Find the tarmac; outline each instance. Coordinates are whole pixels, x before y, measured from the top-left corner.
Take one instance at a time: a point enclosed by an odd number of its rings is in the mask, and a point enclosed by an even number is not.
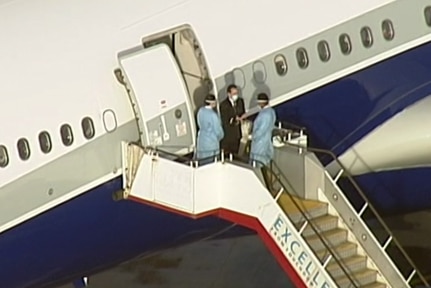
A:
[[[116,288],[120,287],[131,288],[188,288],[192,287],[207,288],[248,288],[273,287],[293,288],[293,285],[257,235],[251,235],[236,238],[209,240],[195,243],[163,251],[148,257],[127,262],[113,269],[89,277],[89,288]],[[431,231],[431,211],[424,211],[391,217],[384,220],[418,268],[431,283],[431,243],[430,239]],[[57,288],[73,288],[72,284]]]
[[[117,288],[121,287],[128,288],[195,288],[247,288],[276,287],[290,288],[294,287],[286,275],[258,236],[251,235],[236,238],[211,240],[203,241],[164,251],[142,259],[138,259],[128,262],[108,271],[97,274],[88,278],[89,288]],[[72,284],[59,287],[60,288],[74,288]]]

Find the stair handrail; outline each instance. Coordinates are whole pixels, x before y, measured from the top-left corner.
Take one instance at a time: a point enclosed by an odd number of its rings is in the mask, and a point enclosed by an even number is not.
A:
[[[420,279],[426,286],[430,285],[415,264],[402,247],[402,246],[391,231],[379,214],[376,209],[371,203],[368,198],[356,182],[353,177],[345,166],[341,162],[336,155],[332,151],[325,149],[318,148],[306,146],[306,147],[291,143],[286,143],[286,145],[298,148],[317,153],[320,153],[328,155],[334,160],[335,160],[340,167],[346,175],[347,177],[359,194],[367,204],[370,209],[374,214],[376,218],[388,234],[392,239],[392,240],[405,258],[414,270]]]
[[[304,126],[300,126],[296,124],[284,121],[278,121],[278,125],[275,126],[278,126],[280,129],[281,127],[286,128],[290,128],[298,130],[302,135],[302,132],[306,131],[308,129]]]
[[[280,174],[287,180],[282,170],[276,165],[274,161],[271,161],[269,166],[264,164],[257,160],[253,160],[253,161],[262,165],[263,169],[266,169],[272,173],[272,175],[278,182],[283,189],[282,193],[287,194],[290,199],[298,210],[306,222],[310,226],[314,233],[319,239],[324,246],[326,250],[331,257],[341,269],[350,282],[355,288],[359,287],[352,278],[350,274],[346,269],[343,263],[338,259],[333,251],[334,247],[331,246],[324,237],[320,235],[320,233],[310,217],[306,214],[302,208],[298,203],[288,191],[293,192],[296,196],[300,197],[296,190],[295,190],[288,181],[287,182],[291,189],[287,189],[276,173],[272,167],[276,167]],[[326,269],[327,268],[323,267],[331,278],[333,278]],[[290,218],[288,214],[284,212],[285,215],[293,222]],[[324,263],[327,261],[328,257],[323,257],[325,258]],[[305,240],[302,234],[301,237]],[[272,190],[269,186],[267,188]],[[313,250],[313,253],[317,256]],[[278,207],[280,205],[277,203]]]
[[[195,160],[196,162],[195,156],[193,151],[188,154],[193,153],[192,159],[186,156],[174,153],[175,152],[170,152],[160,148],[160,147],[167,148],[172,148],[183,149],[185,148],[190,149],[190,146],[178,145],[170,145],[150,146],[142,146],[142,144],[138,142],[130,142],[140,147],[145,151],[149,151],[168,156],[171,158],[174,158],[183,161],[187,164],[192,164]],[[213,158],[215,157],[211,157],[209,158]]]

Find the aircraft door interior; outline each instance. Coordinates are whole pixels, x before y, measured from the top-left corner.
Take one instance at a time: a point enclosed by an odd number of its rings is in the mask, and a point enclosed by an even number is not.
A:
[[[191,151],[195,144],[196,133],[192,106],[189,94],[181,72],[175,59],[169,47],[165,44],[158,44],[149,48],[139,50],[119,57],[120,66],[124,79],[124,84],[129,91],[129,96],[137,118],[141,136],[142,145],[147,146],[160,147],[165,150],[178,154],[185,154]]]

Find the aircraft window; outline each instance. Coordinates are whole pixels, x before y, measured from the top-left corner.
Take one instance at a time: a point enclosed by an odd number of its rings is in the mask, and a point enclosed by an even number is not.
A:
[[[117,126],[117,119],[114,111],[109,109],[103,112],[103,121],[106,132],[110,133],[116,130]]]
[[[81,124],[82,129],[84,137],[89,140],[95,136],[95,133],[94,124],[91,118],[90,117],[86,117],[82,119]]]
[[[257,61],[253,63],[253,77],[255,82],[258,83],[265,83],[265,82],[267,79],[266,68],[264,64],[260,61]]]
[[[297,62],[300,68],[303,69],[307,68],[309,64],[308,55],[306,50],[304,49],[306,48],[299,48],[298,50],[297,48],[296,54]]]
[[[63,124],[60,129],[61,138],[63,143],[65,146],[69,146],[72,145],[74,138],[73,140],[73,135],[71,127],[67,124]]]
[[[288,71],[288,67],[286,59],[283,55],[279,54],[275,56],[274,61],[276,70],[278,74],[278,75],[282,76],[286,75],[287,71]]]
[[[235,83],[238,87],[243,88],[245,87],[246,83],[244,72],[239,68],[235,68],[232,72],[235,80],[234,85]]]
[[[48,132],[44,131],[40,133],[38,139],[39,137],[39,143],[41,151],[46,154],[50,152],[52,149],[52,143],[51,138]]]
[[[318,42],[318,45],[317,45],[319,57],[322,60],[320,61],[327,62],[330,58],[330,50],[329,45],[327,41],[321,40],[323,41]]]
[[[30,156],[30,148],[28,140],[24,138],[20,138],[17,143],[18,153],[21,160],[28,160]]]
[[[427,25],[431,27],[431,6],[427,6],[424,11],[425,17],[425,18]]]
[[[350,54],[352,50],[352,46],[350,38],[348,34],[347,34],[344,33],[339,36],[339,43],[341,51],[344,55],[346,55]]]
[[[0,145],[0,166],[1,168],[5,168],[9,163],[9,157],[7,149],[4,145]]]
[[[383,37],[387,40],[389,41],[393,39],[394,37],[394,30],[392,21],[388,19],[387,19],[382,22],[382,29]]]
[[[363,42],[364,47],[369,48],[373,45],[373,38],[371,29],[368,27],[366,26],[362,28],[360,32],[361,36],[362,44]]]

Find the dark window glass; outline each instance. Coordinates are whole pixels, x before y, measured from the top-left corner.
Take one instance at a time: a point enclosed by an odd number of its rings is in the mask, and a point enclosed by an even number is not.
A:
[[[279,54],[274,58],[275,67],[278,74],[278,75],[283,76],[287,74],[288,68],[286,59],[283,55]]]
[[[363,27],[360,32],[361,36],[362,44],[363,42],[364,47],[368,48],[372,46],[373,44],[373,39],[372,32],[370,28],[366,26],[367,27]]]
[[[71,126],[67,124],[63,124],[60,129],[60,131],[62,142],[65,146],[69,146],[73,144],[73,140],[74,140],[72,131]]]
[[[6,167],[9,163],[9,157],[7,149],[4,145],[0,145],[0,167],[2,168]]]
[[[304,69],[308,67],[309,63],[308,55],[306,50],[304,49],[306,48],[300,48],[296,50],[296,55],[298,66],[302,69]]]
[[[30,146],[28,140],[24,138],[22,138],[18,140],[17,145],[18,153],[21,160],[25,160],[24,161],[29,159],[31,153],[30,148]]]
[[[350,39],[349,35],[344,33],[339,36],[339,43],[341,51],[344,55],[347,55],[351,53],[352,49],[351,39]]]
[[[89,140],[93,138],[95,135],[95,131],[94,124],[91,118],[90,117],[86,117],[82,119],[81,124],[82,129],[84,137]]]
[[[389,41],[393,39],[394,37],[394,31],[393,24],[390,19],[389,21],[388,19],[382,22],[382,29],[383,37],[387,40]]]
[[[331,55],[330,54],[330,50],[329,45],[327,41],[322,40],[322,41],[319,42],[317,46],[319,57],[321,60],[321,61],[325,62],[329,61]]]
[[[39,137],[39,143],[41,151],[46,154],[50,152],[52,149],[52,143],[51,138],[48,132],[44,131],[40,133],[38,139]]]
[[[427,6],[424,11],[425,17],[425,18],[427,25],[431,27],[431,6]]]

